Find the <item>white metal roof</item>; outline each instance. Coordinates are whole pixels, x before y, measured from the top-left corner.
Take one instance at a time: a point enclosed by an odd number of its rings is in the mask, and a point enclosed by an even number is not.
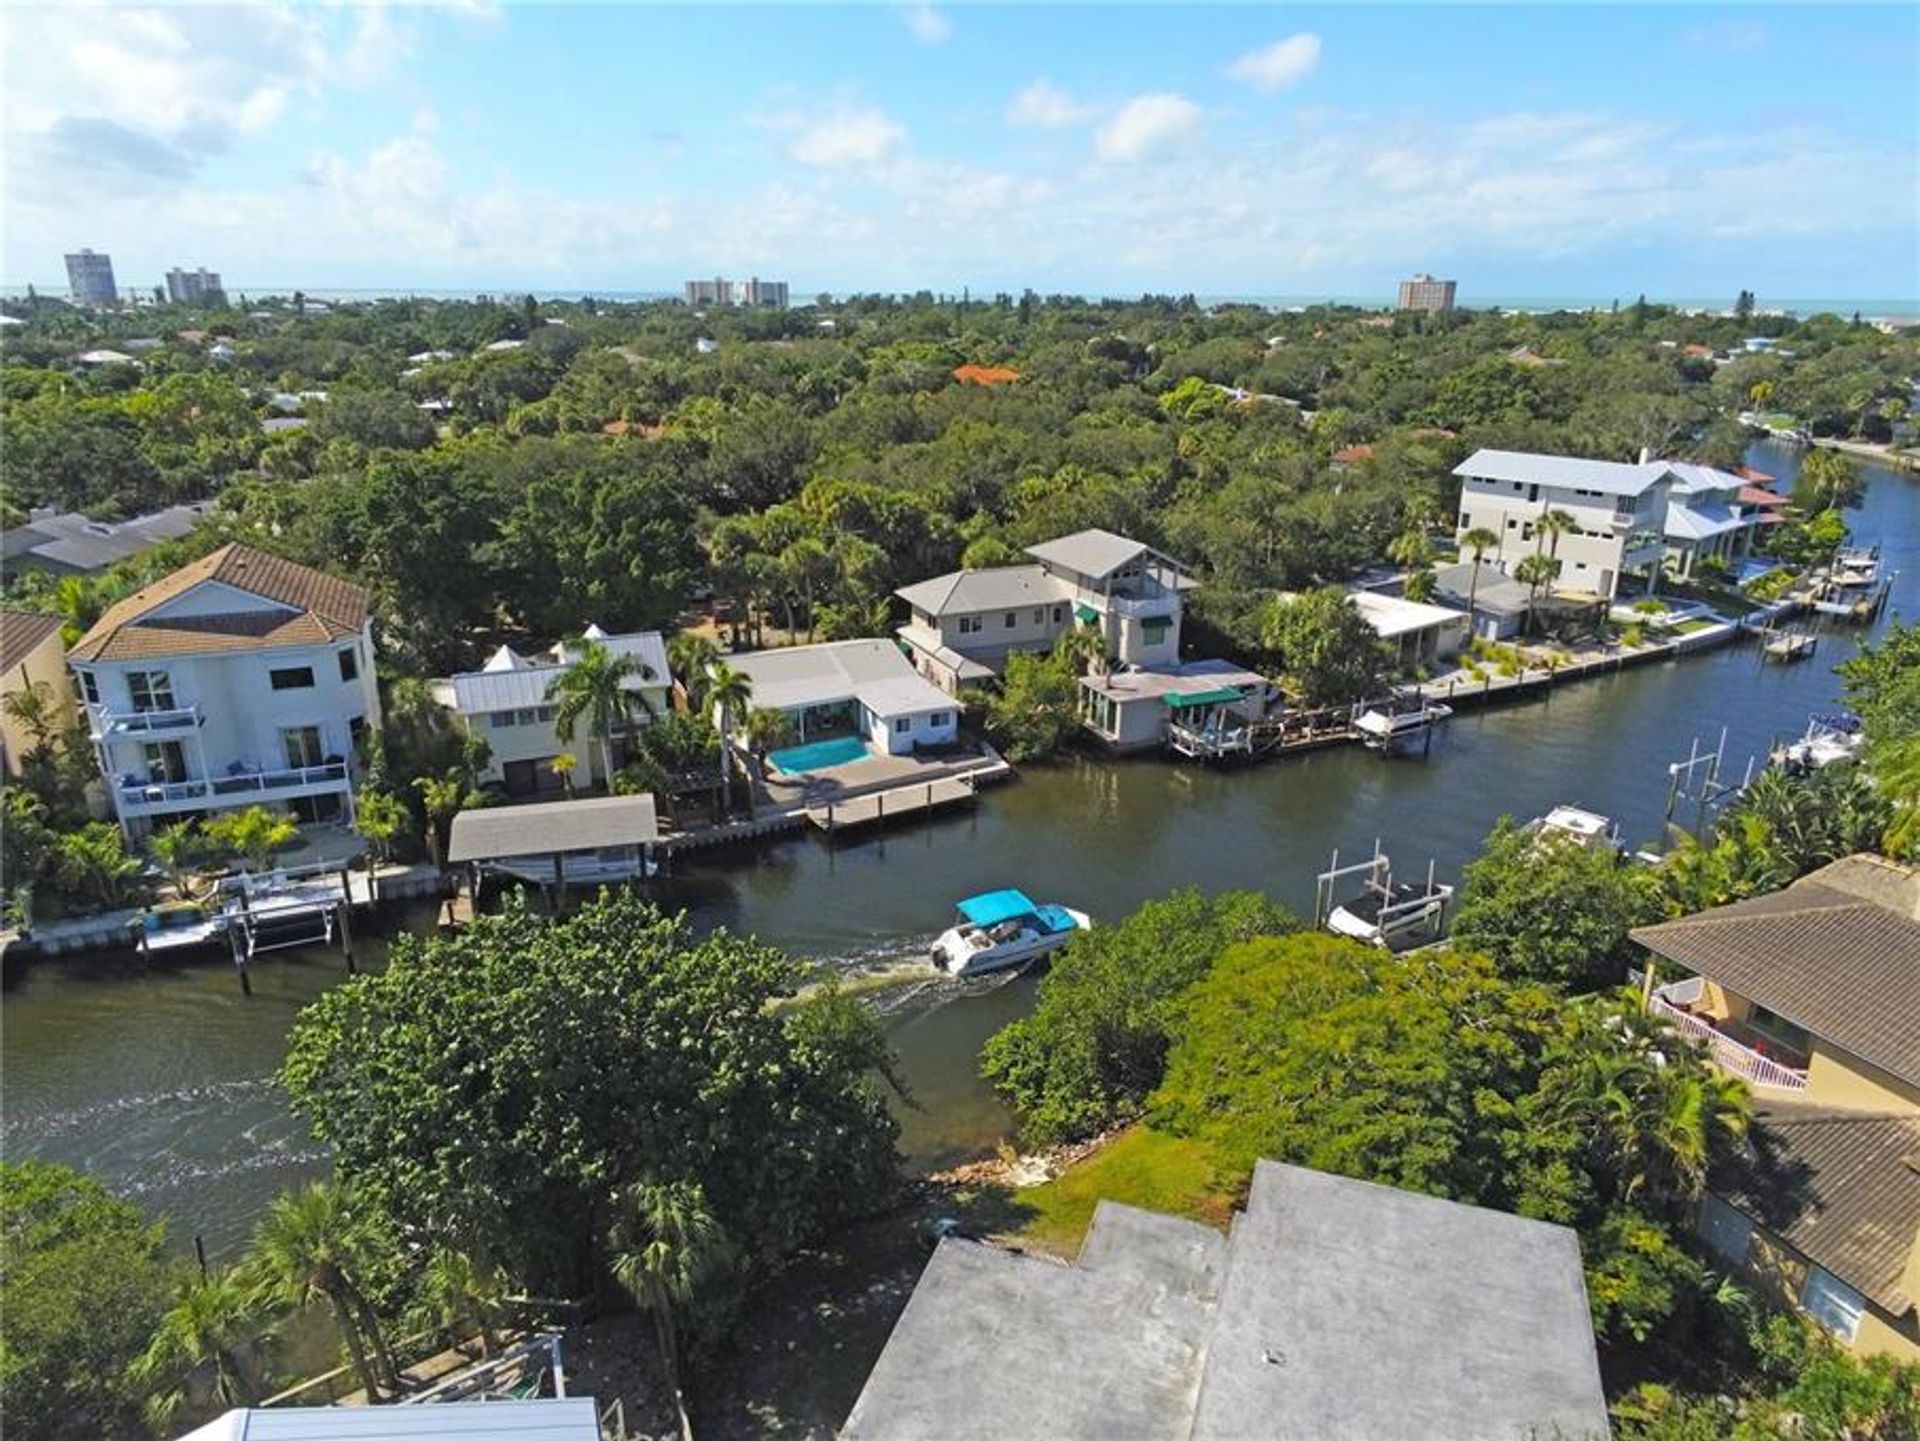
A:
[[[1689,462],[1664,462],[1673,477],[1673,491],[1675,495],[1691,495],[1717,491],[1737,492],[1748,483],[1740,477],[1711,466]]]
[[[555,658],[533,662],[504,646],[491,657],[482,671],[457,674],[450,678],[456,708],[463,716],[548,705],[547,688],[567,670],[574,656],[569,651],[565,662]],[[664,644],[659,634],[651,631],[604,637],[597,642],[616,656],[634,656],[653,673],[651,680],[643,676],[629,677],[624,688],[633,693],[664,691],[672,683]]]
[[[1670,463],[1657,461],[1635,464],[1482,448],[1454,469],[1460,477],[1538,485],[1556,488],[1586,490],[1614,496],[1638,496],[1667,476],[1671,469]]]
[[[1101,579],[1144,555],[1150,549],[1145,544],[1101,529],[1089,529],[1027,548],[1027,553],[1048,564],[1055,565],[1091,579]]]
[[[1664,532],[1667,538],[1678,540],[1703,540],[1740,529],[1745,523],[1739,514],[1723,503],[1713,502],[1684,503],[1676,501],[1669,504],[1665,519]]]
[[[905,587],[894,592],[914,608],[935,617],[1058,603],[1068,598],[1068,587],[1038,564],[959,570]]]
[[[181,1437],[178,1441],[409,1441],[413,1438],[497,1437],[505,1441],[600,1441],[596,1405],[591,1396],[559,1399],[454,1402],[415,1406],[324,1406],[235,1409]]]
[[[453,816],[448,851],[449,863],[544,855],[650,843],[658,837],[657,815],[652,794],[612,796],[467,810]]]
[[[1464,614],[1453,609],[1363,590],[1353,590],[1350,594],[1358,610],[1381,638],[1387,639],[1465,620]]]
[[[729,664],[752,679],[752,707],[792,710],[856,699],[883,718],[954,710],[955,700],[917,674],[893,640],[861,639],[762,651],[731,658]]]

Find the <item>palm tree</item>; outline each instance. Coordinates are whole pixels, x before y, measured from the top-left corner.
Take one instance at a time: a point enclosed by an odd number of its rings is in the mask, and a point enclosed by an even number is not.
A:
[[[1471,552],[1471,569],[1469,585],[1469,636],[1476,634],[1475,613],[1478,580],[1482,561],[1486,551],[1499,545],[1500,536],[1487,527],[1474,527],[1465,532],[1460,539],[1461,549]]]
[[[1096,627],[1089,625],[1077,625],[1062,633],[1055,646],[1055,655],[1069,662],[1077,677],[1103,671],[1108,657],[1105,635]]]
[[[704,709],[705,691],[710,667],[720,659],[719,648],[711,638],[695,632],[683,631],[674,636],[667,646],[671,671],[680,678],[687,695],[690,709],[698,714]]]
[[[443,825],[460,811],[480,803],[482,798],[469,788],[466,778],[457,770],[449,770],[442,778],[418,777],[413,784],[420,793],[427,816],[426,836],[431,857],[436,867],[443,867],[445,850],[442,833]]]
[[[5,716],[27,732],[34,750],[49,749],[60,731],[60,719],[52,689],[44,682],[34,681],[0,699],[0,709]]]
[[[463,1327],[470,1327],[478,1338],[483,1358],[492,1352],[495,1331],[504,1313],[507,1289],[502,1274],[485,1261],[464,1250],[443,1246],[434,1252],[422,1275],[422,1303],[433,1323],[452,1337]]]
[[[331,1311],[354,1371],[369,1400],[377,1401],[385,1391],[397,1393],[402,1383],[371,1306],[348,1268],[358,1264],[359,1230],[352,1217],[344,1188],[324,1182],[316,1182],[277,1197],[256,1229],[243,1269],[262,1300],[292,1308],[323,1301]]]
[[[145,1352],[132,1364],[131,1377],[148,1392],[146,1412],[155,1429],[165,1429],[191,1392],[204,1386],[211,1399],[223,1409],[256,1404],[266,1387],[261,1351],[273,1342],[258,1295],[235,1270],[193,1280],[181,1286],[171,1307],[165,1312]]]
[[[1530,634],[1536,629],[1536,612],[1540,591],[1552,583],[1559,571],[1559,562],[1545,555],[1537,553],[1524,557],[1514,566],[1513,578],[1526,585],[1530,591],[1527,618],[1527,628]]]
[[[249,869],[256,871],[269,870],[275,852],[293,841],[298,835],[298,824],[292,815],[257,805],[223,813],[204,823],[204,831],[210,839],[238,856]]]
[[[655,679],[653,670],[634,655],[615,655],[600,643],[582,638],[567,643],[575,657],[571,665],[548,685],[545,697],[555,705],[554,725],[557,738],[571,746],[581,720],[585,718],[590,734],[601,742],[605,776],[610,783],[614,770],[611,743],[614,733],[625,730],[636,706],[647,710],[646,700],[626,685],[631,678]]]
[[[760,761],[770,752],[793,743],[797,735],[796,726],[786,712],[770,707],[755,707],[746,716],[744,730],[749,750]]]
[[[721,742],[722,814],[729,814],[731,810],[731,786],[732,764],[730,749],[734,717],[746,713],[751,702],[753,687],[751,678],[745,673],[734,669],[721,660],[709,665],[706,691],[707,701],[718,710],[718,726]]]
[[[1865,488],[1858,467],[1850,457],[1828,449],[1814,449],[1805,456],[1794,486],[1795,499],[1804,510],[1814,514],[1858,505]]]
[[[357,829],[370,842],[376,862],[385,862],[391,859],[394,842],[406,831],[410,818],[409,810],[404,801],[390,792],[365,786],[358,794],[355,805]]]
[[[125,839],[119,827],[103,822],[91,822],[58,837],[58,865],[62,878],[74,889],[90,894],[107,909],[121,905],[143,869],[142,861],[125,850]]]
[[[691,1441],[692,1433],[679,1377],[673,1308],[691,1299],[703,1279],[714,1269],[724,1253],[723,1238],[699,1184],[684,1182],[658,1183],[638,1182],[615,1195],[616,1216],[609,1234],[615,1279],[652,1315],[662,1361],[678,1409],[683,1441]]]
[[[1562,534],[1569,530],[1577,529],[1578,519],[1567,510],[1555,508],[1544,511],[1535,524],[1537,540],[1547,541],[1547,553],[1550,558],[1557,558],[1557,548]]]
[[[155,832],[147,840],[147,851],[166,873],[180,900],[192,900],[192,881],[206,854],[208,844],[194,821],[188,820],[169,825]]]
[[[1432,558],[1432,545],[1423,529],[1412,528],[1393,538],[1387,546],[1387,554],[1389,558],[1411,572],[1422,568],[1429,564]]]

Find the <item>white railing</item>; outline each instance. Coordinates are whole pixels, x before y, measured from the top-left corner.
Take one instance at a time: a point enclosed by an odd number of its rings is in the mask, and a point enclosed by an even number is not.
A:
[[[1784,1066],[1721,1033],[1705,1020],[1675,1006],[1657,992],[1651,999],[1651,1009],[1697,1043],[1705,1046],[1716,1065],[1754,1085],[1800,1090],[1807,1086],[1807,1073]]]
[[[215,797],[312,788],[346,787],[349,778],[346,763],[342,761],[312,766],[167,782],[132,782],[118,785],[123,807],[135,810]]]
[[[94,725],[92,739],[98,740],[111,737],[160,735],[195,729],[201,724],[199,708],[193,705],[156,710],[119,712],[103,707],[92,708]]]
[[[1179,609],[1178,593],[1170,590],[1161,589],[1142,598],[1116,594],[1109,596],[1090,595],[1092,600],[1105,603],[1114,613],[1134,619],[1142,619],[1173,616]]]

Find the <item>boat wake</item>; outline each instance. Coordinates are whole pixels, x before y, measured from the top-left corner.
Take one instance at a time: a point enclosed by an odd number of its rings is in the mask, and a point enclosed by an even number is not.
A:
[[[27,1142],[54,1138],[97,1128],[106,1122],[143,1120],[148,1114],[164,1111],[192,1112],[211,1105],[228,1106],[273,1094],[279,1085],[272,1075],[253,1078],[208,1083],[118,1097],[82,1107],[33,1115],[9,1117],[4,1131],[9,1140]]]

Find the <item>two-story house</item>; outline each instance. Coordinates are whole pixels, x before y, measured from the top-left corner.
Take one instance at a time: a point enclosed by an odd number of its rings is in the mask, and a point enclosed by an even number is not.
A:
[[[1148,667],[1175,664],[1179,653],[1182,593],[1196,584],[1179,564],[1140,542],[1102,530],[1092,529],[1027,548],[1032,564],[957,571],[897,590],[912,614],[897,632],[921,674],[951,693],[967,684],[991,681],[1000,675],[1011,652],[1048,650],[1070,629],[1093,626],[1102,636],[1110,665]]]
[[[1481,448],[1454,470],[1462,484],[1456,536],[1478,529],[1490,530],[1499,540],[1483,558],[1509,574],[1524,556],[1549,551],[1561,564],[1557,587],[1615,599],[1624,575],[1641,572],[1656,587],[1664,553],[1669,498],[1673,482],[1672,465],[1658,460],[1632,464]],[[1554,537],[1541,535],[1540,521],[1554,510],[1572,517],[1572,525]]]
[[[362,587],[241,544],[229,544],[112,606],[68,654],[115,817],[131,837],[184,818],[263,803],[313,821],[350,817],[360,741],[381,723],[367,594]]]
[[[1698,1220],[1707,1247],[1819,1321],[1852,1349],[1920,1359],[1920,1024],[1920,871],[1873,856],[1852,856],[1823,868],[1780,891],[1632,932],[1634,940],[1652,952],[1645,983],[1649,1008],[1705,1048],[1713,1063],[1749,1084],[1757,1112],[1747,1156],[1713,1177]]]
[[[1684,462],[1667,464],[1672,478],[1664,532],[1667,568],[1680,580],[1690,579],[1698,562],[1711,557],[1728,564],[1749,553],[1764,510],[1746,499],[1752,488],[1744,477],[1709,466]]]
[[[530,658],[503,644],[478,671],[460,673],[435,683],[431,692],[469,731],[486,739],[491,757],[480,778],[514,797],[558,793],[567,783],[553,767],[554,758],[564,752],[575,756],[573,784],[584,787],[607,782],[608,760],[618,770],[631,733],[668,710],[671,679],[663,638],[654,631],[612,635],[590,624],[583,635],[618,658],[632,657],[638,668],[621,683],[631,700],[630,723],[603,748],[582,718],[571,743],[561,742],[555,728],[555,704],[549,692],[580,658],[578,649],[564,641]]]

